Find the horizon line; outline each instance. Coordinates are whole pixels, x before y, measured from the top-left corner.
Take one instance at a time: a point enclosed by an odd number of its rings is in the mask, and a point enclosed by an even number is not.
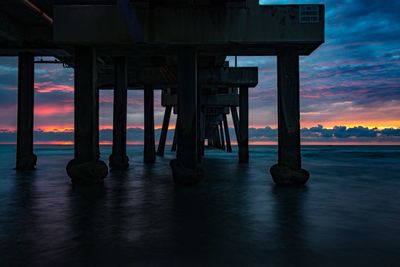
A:
[[[370,130],[375,130],[373,129],[380,130],[391,129],[400,130],[400,126],[394,127],[377,127],[379,126],[372,127],[361,125],[354,125],[350,126],[342,125],[336,125],[332,127],[324,127],[321,123],[311,127],[305,127],[301,128],[301,130],[305,129],[320,128],[328,130],[332,130],[336,128],[345,127],[348,129],[357,128],[361,127]],[[68,128],[64,128],[58,129],[55,128],[50,130],[41,128],[34,129],[34,132],[53,133],[69,133],[74,132],[74,128]],[[278,130],[278,127],[274,127],[267,125],[263,127],[258,125],[254,126],[249,125],[249,129],[262,129],[269,128],[273,130]],[[12,129],[0,128],[0,133],[15,133],[18,131],[14,128]],[[128,130],[131,129],[135,129],[144,130],[144,126],[134,126],[125,128]],[[99,131],[112,131],[114,128],[107,127],[105,128],[99,128]],[[153,130],[162,130],[161,125],[160,127],[156,126]],[[175,130],[175,127],[169,127],[168,130]],[[229,127],[229,129],[234,129],[234,127]]]
[[[340,142],[334,141],[336,142],[328,142],[330,141],[322,142],[315,142],[309,141],[311,142],[301,142],[301,146],[400,146],[400,142],[396,141],[392,142],[388,141],[381,141],[383,142],[375,141],[369,141],[361,142],[363,141],[355,142],[345,142],[347,141]],[[57,142],[51,141],[47,142],[34,142],[33,145],[46,146],[74,146],[74,143],[71,141],[59,141]],[[257,141],[255,142],[249,142],[249,146],[277,146],[279,142],[269,141],[263,142]],[[132,141],[134,142],[127,142],[126,146],[142,146],[145,144],[142,142]],[[0,145],[5,146],[5,145],[14,146],[16,145],[16,142],[0,142]],[[102,146],[112,146],[112,142],[100,142],[99,145]],[[231,144],[234,147],[238,147],[236,142]],[[171,146],[173,143],[167,143],[166,146]],[[158,146],[158,143],[154,144]]]

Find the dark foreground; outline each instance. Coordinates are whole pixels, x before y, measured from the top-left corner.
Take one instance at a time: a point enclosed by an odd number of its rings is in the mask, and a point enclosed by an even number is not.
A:
[[[304,147],[304,167],[309,170],[312,176],[308,185],[300,189],[289,189],[277,188],[272,184],[268,169],[276,160],[276,148],[271,146],[251,147],[250,165],[238,165],[236,153],[228,154],[217,151],[208,151],[204,163],[206,178],[196,187],[174,187],[168,162],[174,156],[170,153],[164,158],[157,158],[157,163],[149,166],[142,165],[142,147],[129,147],[132,168],[127,172],[111,172],[102,187],[72,188],[65,172],[65,167],[73,152],[71,147],[38,146],[36,152],[39,158],[37,171],[27,173],[14,171],[14,146],[0,146],[0,266],[116,266],[120,265],[139,266],[390,266],[400,266],[400,147]],[[109,148],[105,146],[102,150],[105,156],[109,154]]]

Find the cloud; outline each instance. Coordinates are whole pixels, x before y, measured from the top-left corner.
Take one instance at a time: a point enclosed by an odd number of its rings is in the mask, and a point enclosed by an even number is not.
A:
[[[55,84],[52,82],[36,82],[35,84],[35,88],[36,92],[41,93],[48,93],[58,91],[64,92],[68,92],[72,93],[74,90],[73,86],[71,85]]]

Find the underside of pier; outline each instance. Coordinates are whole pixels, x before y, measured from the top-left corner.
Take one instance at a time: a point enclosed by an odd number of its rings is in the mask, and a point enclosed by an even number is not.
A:
[[[74,69],[75,89],[74,95],[75,111],[75,157],[67,164],[67,173],[75,184],[86,184],[99,183],[108,175],[108,166],[113,170],[127,170],[131,160],[142,160],[149,165],[155,163],[156,157],[164,155],[171,114],[178,114],[172,149],[176,151],[176,158],[170,163],[174,180],[177,184],[188,185],[196,184],[203,177],[202,160],[205,148],[222,149],[232,153],[232,147],[227,116],[231,114],[238,148],[238,162],[246,164],[249,160],[249,93],[258,83],[258,68],[230,66],[225,57],[248,55],[277,56],[279,146],[278,161],[271,169],[273,180],[279,185],[289,186],[306,184],[310,174],[302,168],[300,139],[299,66],[299,57],[309,55],[324,42],[324,5],[259,5],[258,0],[98,0],[5,0],[0,3],[0,56],[19,56],[18,77],[17,170],[35,169],[36,157],[33,152],[34,72],[34,56],[51,56],[64,65]],[[144,125],[145,131],[143,159],[129,159],[126,152],[127,90],[144,90]],[[113,145],[108,165],[99,159],[99,90],[113,90],[114,95],[113,122]],[[154,93],[161,89],[162,106],[166,108],[159,143],[156,151],[154,128]]]

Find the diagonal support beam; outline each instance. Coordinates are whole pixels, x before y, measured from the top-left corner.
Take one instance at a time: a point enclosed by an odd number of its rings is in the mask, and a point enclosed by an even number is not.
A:
[[[158,144],[157,155],[160,156],[164,156],[165,150],[166,141],[168,132],[168,130],[170,119],[172,108],[172,106],[167,106],[165,109],[165,111],[162,128],[160,136],[159,145]]]
[[[232,150],[229,131],[228,125],[227,118],[226,114],[223,114],[223,122],[225,134],[226,143],[227,147],[227,152],[230,153],[232,152]]]

